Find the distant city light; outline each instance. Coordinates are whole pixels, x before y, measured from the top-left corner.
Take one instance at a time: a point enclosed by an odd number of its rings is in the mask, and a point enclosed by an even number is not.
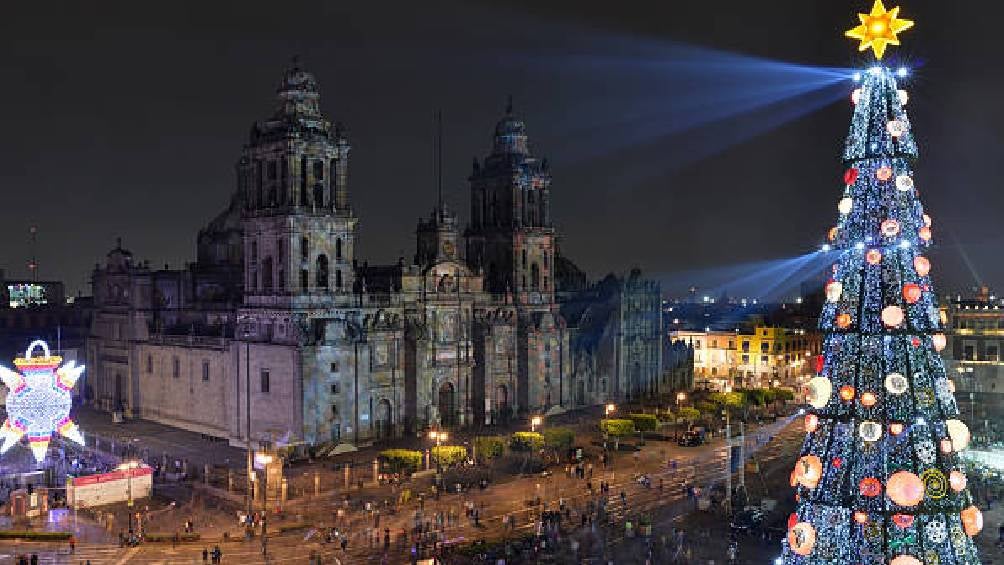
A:
[[[863,250],[865,246],[866,245],[862,242],[859,242],[855,244],[855,249],[859,250]]]
[[[831,251],[832,248],[830,244],[823,244],[821,248],[822,253],[823,252],[827,252]]]
[[[905,67],[900,67],[897,72],[897,75],[902,78],[907,77],[909,74],[909,69]]]
[[[860,72],[857,72],[853,74],[853,80],[856,82],[860,82],[862,78],[862,76]]]

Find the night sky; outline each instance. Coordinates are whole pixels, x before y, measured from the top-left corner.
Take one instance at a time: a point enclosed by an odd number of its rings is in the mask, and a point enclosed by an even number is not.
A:
[[[433,142],[435,110],[444,110],[446,200],[467,218],[467,180],[473,156],[484,156],[509,93],[527,124],[532,148],[553,166],[552,206],[564,253],[594,277],[636,266],[663,280],[669,295],[689,286],[689,273],[802,255],[814,249],[836,217],[842,167],[839,156],[850,119],[850,82],[839,84],[825,105],[794,96],[769,109],[722,115],[717,112],[755,85],[759,65],[767,77],[780,71],[766,60],[804,65],[792,76],[812,79],[811,67],[850,67],[866,60],[842,34],[872,2],[793,1],[651,2],[530,1],[486,2],[202,2],[18,2],[6,7],[0,35],[0,106],[5,110],[0,148],[0,177],[6,204],[0,210],[0,266],[16,277],[27,275],[29,225],[38,225],[40,278],[64,280],[70,292],[89,291],[90,271],[120,237],[137,258],[177,267],[194,258],[196,231],[224,207],[235,187],[234,166],[253,121],[271,115],[277,82],[293,54],[319,79],[325,115],[348,126],[353,147],[350,168],[350,198],[362,224],[358,259],[384,263],[413,257],[416,216],[428,214],[435,201]],[[904,46],[891,52],[916,66],[908,109],[923,152],[915,178],[935,228],[934,271],[943,293],[1004,280],[1001,221],[1004,199],[999,182],[1004,164],[1004,74],[994,25],[1004,4],[969,1],[904,0],[902,16],[917,20],[917,27],[903,34]],[[707,93],[721,76],[721,102]]]

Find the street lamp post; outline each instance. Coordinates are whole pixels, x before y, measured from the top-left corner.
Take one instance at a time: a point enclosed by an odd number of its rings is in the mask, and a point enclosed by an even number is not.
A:
[[[140,467],[140,463],[133,460],[119,465],[118,469],[126,471],[127,479],[127,495],[128,517],[128,530],[131,536],[133,533],[133,515],[132,511],[134,504],[131,487],[133,471]]]
[[[268,474],[268,466],[274,460],[272,455],[265,453],[259,453],[254,456],[256,461],[263,467],[262,490],[263,495],[262,500],[263,507],[262,516],[261,550],[262,556],[267,556],[267,522],[268,492],[267,488]]]
[[[616,410],[616,406],[612,403],[605,404],[604,411],[605,419],[609,419],[610,415]],[[605,452],[607,448],[607,444],[609,437],[608,429],[605,424],[603,427],[603,439],[604,437],[603,446]]]

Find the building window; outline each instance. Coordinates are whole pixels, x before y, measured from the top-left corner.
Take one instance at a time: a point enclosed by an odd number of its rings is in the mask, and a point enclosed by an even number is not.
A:
[[[712,340],[710,344],[710,347],[713,348],[717,348],[717,340]]]
[[[695,340],[694,343],[694,348],[697,349],[701,349],[701,341],[699,340]]]
[[[306,237],[301,237],[301,260],[305,262],[308,261],[309,255],[309,239]]]
[[[335,285],[338,290],[342,289],[343,284],[342,277],[342,273],[340,269],[336,269],[335,274]]]
[[[301,290],[305,292],[308,290],[309,282],[309,274],[307,269],[300,269],[300,280]]]
[[[768,363],[768,356],[764,355],[762,355],[760,361],[763,365],[764,364]]]
[[[147,372],[152,374],[153,370],[153,362],[152,355],[148,353],[147,358]]]
[[[208,360],[203,360],[202,365],[202,380],[207,383],[210,379],[210,364]]]
[[[260,393],[266,394],[270,392],[270,373],[268,369],[262,369],[260,373]]]
[[[315,161],[313,164],[313,175],[315,181],[319,181],[323,180],[324,176],[324,165],[323,161]]]
[[[338,418],[339,414],[338,410],[337,405],[332,404],[331,407],[331,417],[334,419]]]
[[[340,392],[340,384],[336,382],[337,383],[331,383],[330,388],[331,395],[332,394],[339,394]]]
[[[748,364],[749,362],[749,355],[744,354],[743,356],[742,354],[742,363],[744,364]]]
[[[335,361],[330,363],[330,372],[334,373],[339,371],[339,365],[337,361]]]
[[[175,356],[172,360],[172,372],[173,378],[180,378],[180,363],[179,358]]]
[[[306,157],[301,157],[300,164],[300,205],[306,206],[308,202],[307,187],[307,161]]]
[[[342,242],[341,238],[337,238],[335,248],[335,256],[337,260],[341,260],[343,251],[342,250]]]
[[[326,255],[322,254],[318,256],[316,263],[316,287],[327,290],[329,285],[328,276],[329,273],[328,268],[328,259]]]
[[[972,361],[976,360],[975,346],[972,344],[965,344],[963,349],[964,353],[963,356],[964,360]]]
[[[986,345],[986,356],[987,360],[992,361],[999,361],[999,350],[998,345],[994,344],[995,345]]]

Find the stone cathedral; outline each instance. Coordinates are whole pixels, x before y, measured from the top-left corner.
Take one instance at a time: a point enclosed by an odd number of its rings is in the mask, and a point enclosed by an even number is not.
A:
[[[572,367],[574,341],[556,303],[556,233],[551,220],[548,162],[532,156],[524,124],[509,107],[496,126],[489,155],[475,162],[470,177],[470,223],[464,228],[442,202],[417,223],[416,252],[410,264],[372,265],[357,260],[357,220],[351,204],[351,144],[342,125],[329,121],[321,111],[317,81],[295,64],[281,79],[273,115],[253,125],[236,165],[236,189],[228,207],[197,234],[197,260],[183,269],[159,269],[138,261],[119,243],[92,273],[96,312],[87,346],[87,401],[126,417],[141,417],[222,438],[234,443],[364,443],[429,427],[489,426],[531,414],[553,412],[621,397],[623,393]],[[645,379],[660,379],[661,366],[652,365]],[[654,349],[659,349],[661,328],[656,329]]]

